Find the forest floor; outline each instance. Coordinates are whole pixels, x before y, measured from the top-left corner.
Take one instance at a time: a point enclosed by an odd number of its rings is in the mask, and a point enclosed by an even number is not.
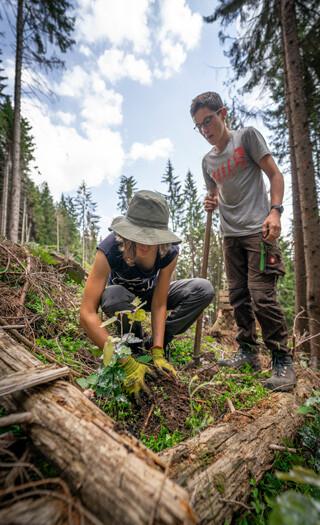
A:
[[[108,388],[97,389],[97,376],[102,365],[100,352],[88,340],[79,327],[78,315],[83,286],[70,277],[71,260],[66,264],[38,246],[31,246],[27,249],[2,241],[0,247],[0,326],[14,325],[18,327],[8,332],[11,336],[26,344],[35,356],[45,363],[57,363],[69,366],[73,372],[72,381],[82,387],[87,395],[106,413],[117,422],[117,430],[130,432],[155,452],[159,452],[195,435],[208,426],[229,419],[236,411],[239,428],[245,425],[273,403],[272,394],[263,387],[263,381],[270,372],[270,360],[268,354],[262,352],[263,372],[255,373],[248,367],[241,370],[219,369],[217,359],[229,354],[235,349],[232,338],[218,341],[206,333],[203,334],[200,366],[194,367],[192,359],[194,331],[190,330],[187,334],[177,337],[170,347],[170,359],[178,371],[177,378],[160,375],[153,379],[146,379],[151,394],[143,394],[139,403],[125,397],[115,388],[110,390],[110,378],[107,378]],[[13,443],[2,449],[0,444],[0,461],[14,459],[18,464],[24,454],[36,469],[41,465],[42,476],[53,476],[57,474],[54,468],[36,454],[19,427],[12,429],[0,429],[1,433],[9,431]],[[251,523],[263,524],[269,503],[263,502],[264,494],[258,504],[257,487],[253,486],[257,521],[253,517],[253,511],[249,511],[249,517],[238,517],[236,523],[245,525]],[[8,470],[0,479],[0,483],[16,482],[18,470],[13,476]],[[297,367],[299,373],[303,373],[303,367]],[[108,391],[108,396],[100,394]],[[30,478],[30,470],[25,476]]]

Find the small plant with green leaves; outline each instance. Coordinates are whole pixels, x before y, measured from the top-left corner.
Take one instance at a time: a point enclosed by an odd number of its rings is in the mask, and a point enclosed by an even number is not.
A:
[[[184,365],[191,361],[193,356],[193,342],[191,338],[182,338],[173,340],[170,344],[170,354],[171,360],[174,366]]]
[[[312,397],[306,400],[305,404],[298,409],[299,413],[309,416],[298,432],[294,442],[287,440],[283,444],[290,448],[296,447],[296,451],[288,450],[281,452],[276,452],[272,471],[266,473],[259,483],[254,480],[250,481],[252,488],[249,504],[252,510],[244,512],[235,522],[239,525],[295,525],[318,525],[320,512],[320,479],[319,475],[320,429],[320,402],[319,391],[315,391]]]
[[[123,361],[131,355],[130,344],[142,343],[141,339],[136,337],[132,332],[133,323],[144,321],[146,314],[142,307],[146,303],[142,303],[138,297],[132,303],[135,309],[116,312],[115,316],[108,319],[101,324],[102,327],[110,326],[114,323],[120,323],[120,337],[109,336],[103,350],[103,355],[101,356],[103,363],[95,375],[93,374],[86,378],[81,378],[77,379],[78,384],[85,389],[89,388],[93,389],[99,399],[108,400],[103,405],[104,409],[114,416],[118,418],[121,409],[130,404],[123,390],[123,385],[125,377],[124,371],[122,365]],[[124,315],[128,317],[130,329],[128,333],[124,333]],[[144,358],[143,362],[149,361],[149,356],[141,356],[140,361]]]
[[[308,423],[303,426],[298,432],[298,435],[301,441],[302,446],[308,451],[308,465],[320,474],[320,391],[315,391],[312,397],[307,399],[303,406],[299,407],[298,412],[301,414],[308,416]]]
[[[285,492],[276,498],[276,502],[271,513],[269,521],[269,525],[293,525],[291,524],[303,525],[307,523],[309,525],[319,525],[320,509],[320,476],[310,469],[297,466],[287,473],[279,472],[276,477],[284,481],[288,481],[311,486],[317,489],[317,499],[309,494],[303,494],[292,489]]]
[[[32,255],[39,258],[43,263],[50,265],[57,265],[58,263],[56,259],[50,254],[50,247],[46,247],[33,242],[28,243],[28,247]],[[55,247],[51,247],[52,250]]]
[[[140,436],[140,439],[145,446],[149,448],[155,452],[160,452],[165,449],[172,447],[181,442],[183,438],[183,434],[179,431],[175,431],[171,433],[165,425],[161,425],[160,429],[157,435],[153,435],[149,436],[149,437],[142,433]]]
[[[199,377],[196,375],[194,375],[189,383],[188,388],[190,403],[190,416],[186,418],[186,426],[192,430],[192,434],[194,435],[213,423],[213,418],[211,414],[206,411],[207,406],[204,407],[196,401],[194,399],[195,394],[202,389],[209,389],[214,388],[214,377],[209,381],[204,382],[200,384],[194,384],[198,381]]]
[[[242,369],[241,375],[235,374],[231,378],[227,370],[219,370],[215,376],[216,385],[223,385],[223,390],[215,396],[215,401],[220,411],[224,409],[228,397],[231,400],[234,406],[238,410],[247,409],[251,408],[268,395],[268,390],[264,388],[260,381],[262,374],[253,374],[250,365],[245,365]]]

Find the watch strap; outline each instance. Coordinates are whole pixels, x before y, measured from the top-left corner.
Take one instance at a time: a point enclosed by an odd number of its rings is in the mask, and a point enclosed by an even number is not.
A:
[[[280,213],[280,215],[283,213],[284,209],[283,205],[272,205],[270,209],[270,210],[275,209]]]

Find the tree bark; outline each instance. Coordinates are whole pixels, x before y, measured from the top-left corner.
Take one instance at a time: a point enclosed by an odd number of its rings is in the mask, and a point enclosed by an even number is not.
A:
[[[21,244],[24,244],[26,241],[26,227],[27,221],[27,199],[25,195],[23,202],[22,224],[21,231]]]
[[[105,523],[112,523],[126,525],[161,524],[194,524],[196,520],[189,504],[186,491],[167,478],[165,466],[161,460],[133,437],[116,433],[113,421],[85,397],[79,389],[64,381],[56,381],[53,385],[11,395],[6,397],[6,407],[12,410],[32,412],[32,421],[27,430],[36,446],[52,461],[57,465],[70,485],[90,512]],[[0,376],[41,365],[39,361],[5,334],[0,334]]]
[[[292,119],[290,110],[289,97],[289,91],[287,83],[288,79],[288,75],[286,69],[286,61],[283,57],[285,76],[284,74],[285,92],[285,103],[288,125],[291,172],[292,205],[293,211],[293,227],[294,249],[295,288],[295,317],[303,310],[304,314],[298,317],[296,323],[296,332],[300,337],[304,334],[308,333],[307,304],[306,264],[305,261],[302,216],[300,204],[298,180],[297,173],[297,167],[294,144]],[[310,353],[310,342],[308,341],[299,347],[299,351]]]
[[[11,201],[9,213],[9,237],[12,242],[18,242],[20,209],[21,191],[20,151],[21,131],[21,80],[22,72],[23,50],[24,22],[23,18],[24,4],[24,0],[18,0],[17,9],[16,40],[15,82],[14,93],[14,120],[13,127],[12,158],[12,180]]]
[[[20,371],[6,375],[0,378],[0,396],[6,396],[15,392],[28,389],[41,384],[45,384],[67,375],[71,372],[67,366],[58,368],[51,365],[44,365],[26,370]]]
[[[8,211],[9,184],[9,175],[11,167],[10,152],[8,152],[6,156],[4,168],[3,185],[1,204],[1,230],[0,232],[3,237],[7,236]]]
[[[272,465],[274,453],[270,445],[281,445],[284,438],[292,437],[301,424],[302,419],[297,412],[298,403],[311,393],[314,386],[320,387],[320,379],[313,372],[305,371],[294,394],[274,394],[268,399],[260,403],[260,411],[255,410],[255,419],[248,418],[236,412],[227,416],[227,422],[208,428],[202,432],[198,436],[180,444],[170,450],[160,454],[161,459],[171,459],[169,476],[189,491],[192,505],[199,518],[201,525],[220,525],[230,520],[235,511],[244,507],[252,488],[250,482],[252,478],[258,481]]]
[[[312,150],[305,98],[302,63],[297,33],[297,26],[294,0],[281,0],[281,19],[285,66],[285,72],[287,76],[288,96],[296,161],[304,244],[307,282],[307,310],[310,336],[313,337],[310,341],[310,365],[317,368],[320,363],[320,334],[320,305],[320,224]]]

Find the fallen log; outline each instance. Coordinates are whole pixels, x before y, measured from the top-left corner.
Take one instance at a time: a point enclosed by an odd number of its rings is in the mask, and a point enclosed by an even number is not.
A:
[[[227,416],[227,421],[215,426],[209,427],[194,438],[188,440],[159,455],[163,460],[170,458],[169,476],[188,490],[191,496],[191,502],[201,524],[220,524],[230,520],[234,512],[244,507],[251,490],[250,480],[254,478],[257,482],[272,465],[274,454],[270,444],[281,446],[283,439],[293,437],[301,424],[302,418],[297,412],[297,408],[311,392],[313,388],[319,388],[320,376],[311,371],[301,371],[297,387],[294,393],[273,394],[256,407],[254,420],[244,417],[236,412]]]
[[[34,386],[50,382],[67,375],[72,371],[67,367],[56,367],[51,365],[49,366],[39,366],[35,368],[21,371],[9,374],[0,379],[0,397],[7,395],[20,390],[25,390]]]
[[[59,272],[67,274],[71,279],[80,284],[87,278],[88,272],[76,261],[71,257],[53,251],[49,253],[54,260],[56,267]]]
[[[166,474],[166,465],[158,457],[130,435],[121,435],[116,432],[113,421],[84,396],[80,390],[71,384],[59,379],[53,384],[11,394],[1,399],[1,403],[12,411],[26,411],[32,413],[32,420],[26,429],[35,445],[52,461],[56,464],[71,487],[87,509],[105,524],[139,525],[146,524],[192,524],[197,522],[188,502],[189,498],[187,492],[168,478]],[[30,369],[42,365],[37,359],[3,332],[0,332],[0,377],[9,373]]]

